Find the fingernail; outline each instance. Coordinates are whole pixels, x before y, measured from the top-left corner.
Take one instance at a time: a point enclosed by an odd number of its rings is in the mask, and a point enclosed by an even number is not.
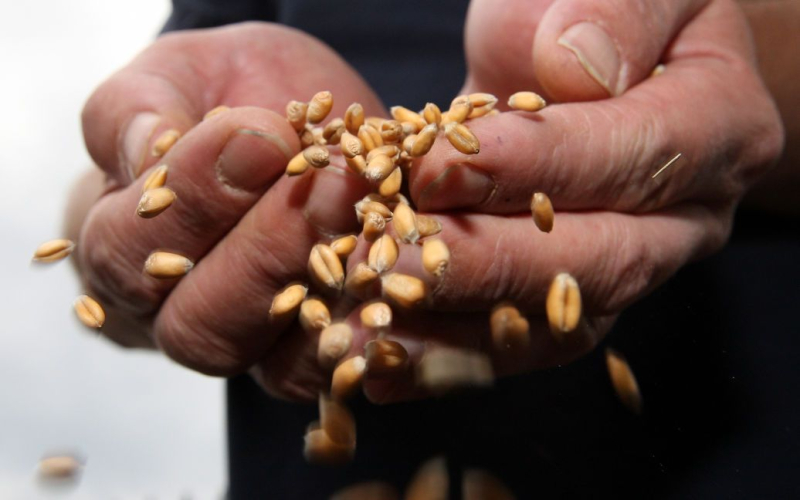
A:
[[[464,163],[455,165],[447,169],[421,191],[418,204],[421,211],[432,211],[473,207],[481,204],[488,200],[496,189],[496,184],[489,174],[472,165]]]
[[[603,28],[591,22],[582,22],[572,26],[565,31],[557,42],[575,54],[585,71],[613,96],[621,94],[625,90],[622,86],[621,69],[621,59],[616,44]]]
[[[216,166],[217,175],[221,182],[235,188],[250,191],[260,190],[272,180],[282,173],[286,163],[291,156],[291,152],[285,142],[278,135],[247,129],[239,129],[232,133],[221,153]]]
[[[142,172],[148,150],[149,143],[154,131],[159,124],[161,119],[158,114],[151,112],[142,112],[132,118],[128,124],[122,139],[122,156],[121,160],[128,171],[132,179],[137,178]]]

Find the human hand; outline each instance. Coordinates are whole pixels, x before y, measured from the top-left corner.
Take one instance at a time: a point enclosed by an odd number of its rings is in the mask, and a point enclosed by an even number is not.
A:
[[[321,232],[349,231],[354,224],[351,209],[346,214],[329,210],[328,204],[350,206],[367,191],[364,181],[335,168],[315,171],[295,180],[282,177],[288,160],[300,149],[297,135],[283,115],[287,101],[307,99],[320,90],[331,90],[336,99],[332,113],[341,115],[347,104],[358,100],[369,114],[384,114],[383,107],[361,78],[331,50],[311,37],[287,28],[262,24],[246,24],[224,28],[166,35],[98,88],[88,101],[83,113],[84,133],[89,152],[106,177],[104,193],[91,206],[81,227],[76,261],[86,290],[103,304],[108,316],[102,333],[125,346],[159,346],[179,362],[209,374],[226,375],[242,371],[261,359],[280,332],[267,326],[267,313],[274,290],[303,275],[310,246],[322,237]],[[155,164],[169,164],[167,184],[179,197],[169,210],[149,221],[134,215],[144,180]],[[141,272],[148,254],[158,248],[172,249],[197,263],[183,280],[157,280]],[[153,143],[160,133],[174,127],[184,135],[161,160],[149,154]],[[233,109],[201,122],[205,113],[221,103]]]
[[[565,363],[591,349],[606,333],[618,313],[672,275],[680,267],[719,249],[728,237],[734,210],[746,189],[779,155],[784,135],[774,106],[757,73],[745,20],[734,3],[728,0],[655,2],[570,0],[545,2],[473,0],[465,31],[469,73],[463,92],[491,92],[503,102],[516,90],[533,90],[558,103],[538,113],[512,112],[477,120],[469,126],[481,141],[481,153],[467,158],[441,142],[418,163],[411,177],[411,194],[420,211],[448,213],[440,217],[454,259],[441,282],[432,283],[434,308],[464,311],[487,310],[492,304],[508,299],[528,314],[532,342],[526,353],[492,352],[487,313],[421,317],[394,326],[393,335],[417,354],[441,344],[481,349],[492,353],[496,373],[503,375]],[[551,279],[562,270],[571,273],[580,284],[586,321],[578,343],[558,343],[548,331],[544,302]],[[544,235],[533,228],[528,210],[532,192],[548,193],[557,211],[555,230]],[[366,382],[366,392],[375,400],[391,401],[420,395],[411,380]],[[601,39],[577,39],[578,24],[586,35],[610,35],[610,52],[601,52]],[[653,175],[679,152],[682,158],[654,179]],[[649,78],[657,63],[665,64],[665,73]],[[593,70],[585,69],[586,60],[593,60]]]

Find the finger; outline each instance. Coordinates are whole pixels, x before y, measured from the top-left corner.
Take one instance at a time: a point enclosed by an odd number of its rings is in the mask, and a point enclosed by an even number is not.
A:
[[[337,234],[358,230],[354,214],[350,207],[367,193],[370,187],[363,179],[347,172],[345,167],[337,164],[309,175],[281,178],[251,209],[214,249],[206,255],[178,285],[163,304],[154,325],[154,334],[159,345],[169,356],[184,365],[207,374],[229,375],[246,370],[255,362],[262,359],[284,328],[270,322],[268,311],[276,292],[292,281],[309,283],[307,267],[310,251],[317,242],[329,243]],[[321,293],[312,287],[309,293]]]
[[[392,332],[384,338],[401,344],[409,356],[404,368],[388,376],[365,373],[362,389],[372,402],[382,404],[440,395],[430,387],[420,372],[424,357],[445,348],[483,358],[492,366],[489,378],[507,376],[567,364],[593,349],[611,327],[614,317],[589,318],[567,339],[558,340],[550,333],[547,320],[539,316],[528,317],[530,341],[527,346],[516,346],[512,349],[496,347],[491,338],[488,312],[455,315],[424,311],[410,311],[394,308]],[[318,332],[306,332],[297,326],[280,337],[272,347],[266,357],[249,371],[270,395],[293,401],[315,401],[320,392],[330,392],[331,370],[323,368],[317,362]],[[350,301],[339,311],[350,311],[345,321],[353,330],[352,346],[339,363],[356,356],[368,356],[364,345],[377,338],[375,333],[362,325],[360,319],[361,307],[354,307]],[[487,373],[474,373],[476,378],[485,378]],[[469,373],[462,382],[466,386],[470,384]]]
[[[81,268],[88,286],[104,304],[141,317],[151,316],[175,284],[175,280],[158,280],[142,273],[143,265],[149,254],[156,249],[169,249],[196,261],[212,248],[237,222],[283,172],[288,159],[299,147],[297,136],[283,117],[272,112],[256,108],[236,108],[212,121],[202,123],[188,133],[164,158],[164,164],[168,165],[167,186],[176,193],[177,199],[166,211],[152,219],[144,219],[136,215],[136,208],[142,193],[143,178],[125,188],[108,194],[95,204],[89,214],[81,236]]]
[[[605,212],[562,213],[557,216],[552,233],[543,233],[536,229],[529,216],[502,217],[481,215],[436,215],[444,227],[439,236],[449,247],[451,259],[442,277],[436,278],[422,269],[420,246],[401,244],[398,260],[392,271],[420,277],[426,282],[429,296],[427,307],[434,310],[464,312],[489,309],[500,301],[509,300],[529,314],[544,315],[546,294],[554,277],[563,271],[571,274],[579,283],[586,316],[603,316],[617,313],[636,299],[662,282],[682,265],[699,255],[705,255],[721,246],[727,238],[732,210],[730,206],[712,210],[700,205],[683,205],[656,213],[636,215]],[[363,248],[351,256],[349,268],[362,260]]]
[[[369,371],[364,375],[363,390],[369,400],[378,404],[387,404],[441,395],[447,391],[483,386],[497,378],[566,365],[590,352],[612,327],[615,317],[586,318],[579,329],[574,331],[569,339],[558,340],[551,334],[545,318],[538,316],[528,316],[529,330],[529,342],[527,346],[499,349],[495,346],[491,337],[488,313],[463,315],[427,313],[400,316],[388,338],[403,345],[409,354],[407,371],[390,378],[370,376]],[[430,366],[437,363],[448,363],[447,371],[458,373],[456,379],[444,380],[431,373],[443,368]],[[454,352],[469,357],[470,361],[461,358],[437,359],[436,355],[443,352]],[[483,359],[486,365],[476,365],[477,359]],[[472,366],[456,366],[462,362]],[[486,366],[492,367],[488,372]]]
[[[553,0],[531,2],[526,0],[472,0],[468,9],[464,36],[465,52],[469,70],[464,93],[475,92],[492,92],[504,103],[510,95],[522,89],[535,91],[550,99],[538,80],[538,68],[531,64],[531,48],[538,25],[544,14],[552,4]]]
[[[600,2],[588,0],[558,0],[547,10],[538,27],[533,44],[533,65],[537,70],[540,82],[550,95],[560,102],[593,100],[620,95],[632,86],[648,77],[660,60],[670,42],[687,22],[708,4],[710,0],[676,0],[667,2],[628,0],[615,0]]]
[[[738,54],[747,53],[744,21],[731,5],[714,2],[694,19],[670,49],[666,72],[633,88],[618,98],[594,102],[551,106],[534,115],[515,112],[468,122],[481,143],[481,153],[468,157],[456,151],[445,141],[439,140],[411,174],[411,194],[421,210],[434,211],[464,208],[490,213],[516,213],[527,211],[533,191],[547,192],[558,210],[609,209],[623,211],[651,211],[683,200],[716,201],[735,198],[780,151],[782,135],[776,110],[750,62]],[[654,179],[654,174],[679,152],[681,160]]]
[[[369,90],[367,84],[332,50],[317,40],[296,30],[265,23],[249,23],[227,27],[170,34],[161,37],[130,64],[99,87],[86,104],[82,115],[85,140],[91,156],[116,184],[126,185],[159,160],[151,154],[153,144],[163,131],[174,128],[183,134],[203,118],[204,114],[220,104],[231,107],[258,106],[283,114],[287,102],[292,99],[307,100],[320,90],[330,90],[335,98],[332,116],[341,116],[349,103],[358,99],[369,114],[382,114],[382,104]],[[295,78],[276,78],[276,75],[295,75]]]

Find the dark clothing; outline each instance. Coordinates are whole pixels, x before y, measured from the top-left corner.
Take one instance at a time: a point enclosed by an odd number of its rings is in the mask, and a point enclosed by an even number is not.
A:
[[[798,438],[800,329],[794,308],[800,306],[800,230],[797,222],[741,212],[729,245],[716,256],[686,267],[660,289],[625,312],[601,347],[573,365],[498,381],[494,390],[406,404],[376,407],[359,398],[353,405],[359,436],[355,462],[335,469],[307,465],[302,458],[302,437],[307,424],[317,418],[317,407],[279,402],[269,398],[246,376],[229,382],[228,411],[231,498],[323,499],[341,487],[367,480],[389,481],[401,490],[421,463],[439,453],[448,457],[453,498],[460,498],[459,472],[465,467],[487,468],[509,485],[519,498],[800,498]],[[254,1],[173,0],[175,9],[165,29],[205,27],[253,19],[280,22],[303,30],[326,41],[361,73],[387,104],[402,104],[417,110],[428,100],[446,106],[461,86],[465,73],[461,36],[467,1],[294,0]],[[607,344],[625,354],[638,378],[644,400],[644,414],[635,418],[617,402],[608,380],[602,350]]]

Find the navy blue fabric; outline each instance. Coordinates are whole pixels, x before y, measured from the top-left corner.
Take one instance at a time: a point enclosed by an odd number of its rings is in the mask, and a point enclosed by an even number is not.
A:
[[[738,215],[731,242],[720,254],[685,268],[660,289],[626,311],[600,349],[570,366],[499,381],[495,390],[380,408],[360,399],[353,404],[358,426],[359,442],[355,462],[338,470],[308,465],[301,456],[303,429],[318,416],[316,407],[270,400],[247,376],[232,379],[228,386],[228,432],[230,456],[230,499],[324,499],[339,488],[361,481],[383,479],[402,489],[421,462],[437,454],[447,455],[453,486],[450,498],[461,498],[457,479],[463,467],[484,467],[503,479],[520,499],[539,498],[800,498],[797,424],[800,413],[800,333],[795,312],[800,302],[800,228],[796,221],[743,212]],[[165,29],[205,27],[252,19],[275,21],[302,29],[330,44],[363,75],[387,104],[402,104],[417,110],[428,100],[446,105],[462,84],[465,73],[461,34],[467,0],[220,1],[174,0],[175,11]],[[624,352],[638,377],[644,398],[644,416],[635,419],[615,400],[606,371],[602,349],[606,344]]]

